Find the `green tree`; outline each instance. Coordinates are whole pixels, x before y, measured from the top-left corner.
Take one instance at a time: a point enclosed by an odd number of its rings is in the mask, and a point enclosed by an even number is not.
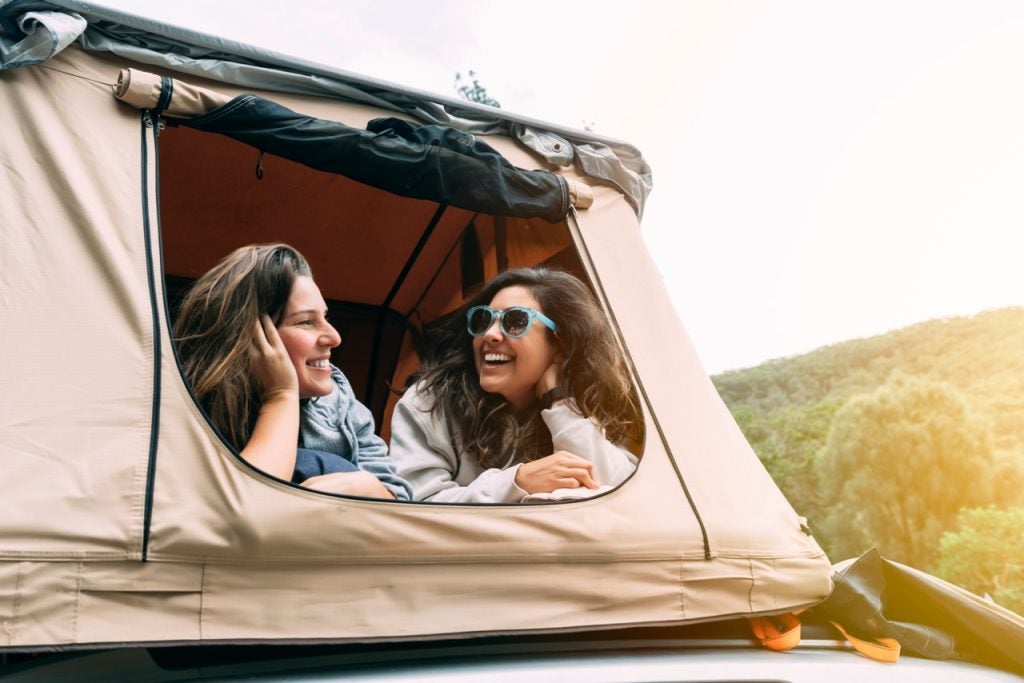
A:
[[[945,532],[940,540],[938,561],[935,572],[938,576],[980,595],[989,594],[996,603],[1024,615],[1024,508],[999,509],[991,507],[983,509],[967,509],[960,512],[958,530]]]
[[[460,71],[455,74],[455,88],[458,94],[464,99],[468,101],[496,108],[501,108],[500,102],[489,95],[485,87],[481,85],[474,70],[469,70],[465,79]]]
[[[824,443],[833,417],[838,407],[838,402],[820,401],[812,404],[788,405],[766,412],[757,411],[741,404],[733,410],[734,417],[748,440],[776,483],[799,514],[807,517],[813,530],[823,516],[828,501],[822,501],[818,490],[814,468],[815,456]]]
[[[983,506],[992,502],[992,446],[987,423],[975,418],[960,395],[948,385],[895,372],[884,385],[872,393],[853,397],[836,412],[824,449],[818,455],[815,467],[822,495],[834,504],[825,519],[823,540],[835,556],[855,555],[873,545],[889,558],[926,569],[933,567],[942,533],[954,527],[957,514],[962,508]]]

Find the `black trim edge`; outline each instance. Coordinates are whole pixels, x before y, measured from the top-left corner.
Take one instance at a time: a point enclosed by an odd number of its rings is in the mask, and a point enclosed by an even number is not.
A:
[[[153,393],[152,398],[150,442],[147,467],[141,555],[142,561],[147,561],[152,517],[156,462],[159,428],[161,385],[161,333],[159,309],[157,304],[149,209],[149,189],[147,131],[153,131],[154,141],[153,148],[155,161],[157,157],[155,138],[155,121],[149,112],[143,112],[141,123],[141,157],[143,229],[152,324],[153,354]],[[158,186],[158,178],[154,179]]]
[[[370,365],[367,375],[367,380],[364,402],[367,406],[372,402],[379,360],[381,339],[383,331],[384,317],[401,288],[420,254],[436,228],[448,207],[447,203],[441,201],[438,206],[416,245],[412,251],[381,306],[381,313],[375,328]]]

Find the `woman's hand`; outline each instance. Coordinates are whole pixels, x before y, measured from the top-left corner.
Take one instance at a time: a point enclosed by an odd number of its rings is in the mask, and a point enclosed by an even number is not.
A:
[[[299,395],[297,375],[288,353],[269,316],[263,314],[254,324],[249,352],[250,367],[262,390],[262,404],[251,435],[248,442],[240,452],[242,457],[261,470],[284,480],[289,480],[294,470],[299,429]]]
[[[600,485],[593,477],[593,464],[578,455],[565,451],[558,451],[552,455],[520,465],[515,477],[515,483],[521,489],[530,493],[550,492],[556,489],[585,487],[589,489],[596,489]]]
[[[273,322],[267,314],[261,314],[253,326],[253,342],[249,354],[252,370],[262,389],[263,402],[267,402],[283,395],[287,397],[298,394],[298,380],[294,366]]]
[[[371,473],[362,471],[354,472],[337,472],[312,477],[302,482],[300,486],[316,490],[331,493],[366,497],[371,498],[394,499],[394,495]]]
[[[544,372],[538,381],[535,386],[535,397],[539,400],[549,391],[554,388],[560,386],[561,366],[560,362],[553,362]]]

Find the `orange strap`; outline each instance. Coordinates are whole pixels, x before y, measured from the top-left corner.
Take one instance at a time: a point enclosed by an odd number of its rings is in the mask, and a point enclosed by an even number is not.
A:
[[[785,651],[797,646],[801,639],[801,623],[795,614],[788,613],[769,617],[760,617],[747,619],[754,634],[765,648],[775,651]],[[832,625],[848,640],[856,651],[869,658],[880,662],[893,663],[898,661],[901,650],[901,644],[893,638],[881,637],[871,641],[851,636],[838,622],[832,621]]]
[[[882,662],[893,663],[898,661],[901,649],[900,643],[894,639],[884,637],[869,641],[852,636],[837,623],[832,621],[832,625],[850,642],[856,651],[871,659]]]
[[[758,617],[748,619],[753,633],[763,646],[773,651],[784,651],[794,648],[800,643],[801,635],[801,623],[794,614],[787,613],[770,617]]]

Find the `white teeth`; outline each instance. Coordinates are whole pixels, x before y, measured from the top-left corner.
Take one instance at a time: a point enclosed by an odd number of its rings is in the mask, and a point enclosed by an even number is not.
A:
[[[496,353],[485,353],[484,358],[485,362],[504,362],[511,361],[512,357],[506,354]]]
[[[329,367],[329,360],[325,359],[323,360],[319,360],[311,361],[307,362],[307,365],[317,368],[325,368]]]

